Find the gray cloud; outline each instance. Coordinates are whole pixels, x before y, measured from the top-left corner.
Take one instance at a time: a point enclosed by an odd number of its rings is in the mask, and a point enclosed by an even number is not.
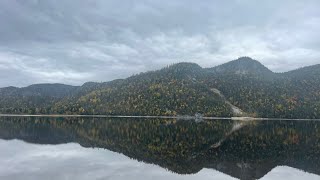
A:
[[[138,1],[131,0],[123,1],[112,0],[108,1],[99,0],[95,1],[79,0],[58,1],[48,0],[1,0],[0,5],[0,87],[9,85],[22,86],[34,83],[49,82],[58,82],[78,85],[88,81],[107,81],[117,78],[124,78],[139,72],[156,69],[175,62],[186,61],[195,62],[205,67],[211,67],[231,60],[241,56],[250,56],[260,61],[274,71],[287,71],[303,66],[319,63],[320,51],[320,13],[318,9],[320,2],[316,0],[308,0],[304,1],[292,0],[277,1],[273,0],[261,2],[250,0],[214,1],[173,0],[163,1],[142,0]]]

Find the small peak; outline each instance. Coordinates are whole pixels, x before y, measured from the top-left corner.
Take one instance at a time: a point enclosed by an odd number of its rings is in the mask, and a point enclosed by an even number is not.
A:
[[[257,61],[255,60],[250,57],[246,56],[241,56],[243,57],[240,57],[236,60],[245,61]]]
[[[231,61],[225,64],[234,64],[234,65],[239,67],[240,68],[246,69],[249,68],[247,69],[254,68],[259,68],[266,69],[266,68],[263,64],[256,60],[246,56],[242,56],[244,57],[239,57],[238,59]]]
[[[187,70],[200,70],[203,68],[198,65],[198,64],[190,62],[181,62],[179,63],[178,63],[171,65],[166,68],[171,69]]]
[[[12,89],[18,89],[18,87],[12,86],[7,86],[9,87],[5,87],[3,88]]]
[[[186,78],[202,76],[202,67],[195,63],[185,62],[180,62],[166,67],[161,70],[160,71],[167,75],[176,77],[177,78]]]
[[[271,71],[258,61],[246,56],[242,56],[244,57],[240,57],[237,59],[218,66],[211,68],[214,72],[223,72],[239,74],[272,74],[272,71]]]
[[[249,63],[259,64],[263,65],[258,61],[257,60],[250,58],[252,57],[244,56],[242,57],[237,58],[239,59],[234,60],[234,62],[245,63]]]
[[[194,67],[201,68],[198,64],[191,62],[178,62],[180,63],[175,63],[175,64],[168,66],[170,67],[174,67],[175,66],[180,67],[178,66],[185,67]]]

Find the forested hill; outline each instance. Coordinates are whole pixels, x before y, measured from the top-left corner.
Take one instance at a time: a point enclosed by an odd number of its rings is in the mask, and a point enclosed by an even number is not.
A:
[[[228,74],[249,75],[266,76],[270,76],[274,75],[274,73],[266,67],[259,62],[248,57],[241,57],[241,58],[229,62],[212,68],[208,68],[209,71],[216,74]]]
[[[88,82],[81,86],[72,86],[60,84],[38,84],[23,88],[9,87],[0,89],[0,113],[31,114],[97,114],[120,115],[192,115],[199,113],[209,116],[244,116],[290,118],[320,118],[320,65],[311,66],[284,73],[274,73],[257,61],[247,57],[243,57],[212,68],[203,68],[193,63],[180,63],[168,66],[160,70],[143,73],[125,79],[121,79],[103,83]]]

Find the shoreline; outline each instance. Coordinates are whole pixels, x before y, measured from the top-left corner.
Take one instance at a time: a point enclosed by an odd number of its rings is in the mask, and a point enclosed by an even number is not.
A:
[[[0,117],[82,117],[103,118],[151,118],[172,119],[179,119],[183,120],[184,119],[193,119],[214,120],[221,120],[225,119],[225,120],[246,121],[253,121],[251,120],[259,121],[276,120],[281,121],[279,120],[292,121],[320,121],[320,119],[298,119],[278,118],[264,118],[244,117],[205,117],[197,118],[193,116],[137,116],[117,115],[77,115],[57,114],[47,114],[39,115],[19,114],[0,114]]]

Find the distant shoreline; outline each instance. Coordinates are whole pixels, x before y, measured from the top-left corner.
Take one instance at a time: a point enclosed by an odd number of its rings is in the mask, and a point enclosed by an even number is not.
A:
[[[0,117],[79,117],[108,118],[152,118],[171,119],[197,119],[193,116],[134,116],[114,115],[76,115],[58,114],[38,115],[18,114],[0,114]],[[203,117],[200,119],[209,120],[221,120],[225,119],[226,120],[245,121],[249,121],[254,120],[258,121],[269,120],[275,120],[294,121],[320,121],[320,119],[293,119],[283,118],[285,119],[279,118],[263,118],[245,117]]]

